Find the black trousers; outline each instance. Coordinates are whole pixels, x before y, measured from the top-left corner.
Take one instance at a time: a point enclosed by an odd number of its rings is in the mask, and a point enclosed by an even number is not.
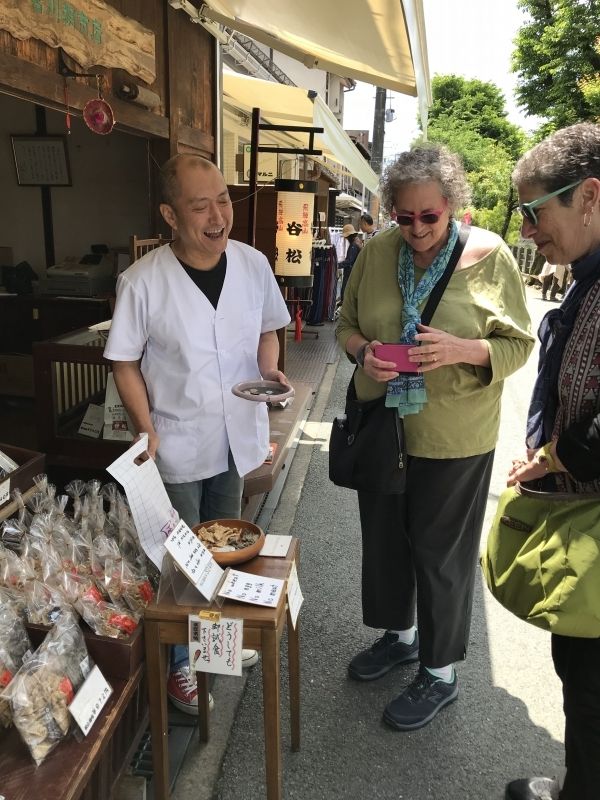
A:
[[[563,787],[560,794],[561,800],[597,800],[600,796],[600,640],[552,635],[552,653],[555,669],[563,685],[563,705],[565,716],[565,760],[567,771]]]
[[[403,630],[415,625],[415,607],[418,618],[421,664],[432,668],[441,667],[465,658],[469,633],[475,570],[478,559],[479,544],[494,456],[492,451],[482,455],[457,459],[427,459],[412,457],[408,458],[406,494],[400,496],[358,492],[363,544],[362,584],[363,622],[370,627]]]

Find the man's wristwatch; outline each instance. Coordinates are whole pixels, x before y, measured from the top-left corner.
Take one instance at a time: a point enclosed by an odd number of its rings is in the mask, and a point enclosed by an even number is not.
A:
[[[355,355],[355,360],[358,365],[362,368],[364,368],[364,363],[366,350],[369,344],[370,343],[366,342],[360,346]]]

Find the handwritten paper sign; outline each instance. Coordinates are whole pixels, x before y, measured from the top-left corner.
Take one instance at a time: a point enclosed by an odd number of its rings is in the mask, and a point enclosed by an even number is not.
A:
[[[296,563],[294,560],[291,568],[290,575],[287,581],[287,596],[290,615],[293,627],[296,628],[296,624],[299,612],[304,600],[300,587],[297,570]]]
[[[227,574],[218,592],[219,596],[233,600],[276,608],[283,589],[284,581],[280,579],[268,578],[230,569]]]
[[[214,560],[210,552],[184,521],[180,521],[165,541],[165,546],[179,567],[202,595],[208,600],[212,600],[223,574],[223,570]]]
[[[95,665],[76,694],[68,709],[84,735],[87,735],[101,712],[113,691],[111,686],[107,683],[99,668]]]
[[[292,539],[292,535],[287,535],[267,534],[265,538],[264,544],[259,554],[260,556],[279,557],[286,557]]]
[[[241,676],[242,669],[243,620],[227,618],[222,618],[217,621],[207,620],[194,615],[189,615],[189,658],[191,670],[196,671]]]

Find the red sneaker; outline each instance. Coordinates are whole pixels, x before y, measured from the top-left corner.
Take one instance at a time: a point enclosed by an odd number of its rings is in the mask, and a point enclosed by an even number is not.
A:
[[[167,684],[167,695],[169,699],[176,708],[185,713],[192,715],[198,715],[198,701],[197,696],[198,692],[195,677],[190,674],[189,667],[184,667],[170,673]],[[212,696],[209,692],[209,708],[212,710],[214,706],[214,701]]]

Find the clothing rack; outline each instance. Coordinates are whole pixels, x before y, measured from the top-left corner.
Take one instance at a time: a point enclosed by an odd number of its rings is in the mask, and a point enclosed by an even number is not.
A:
[[[326,320],[334,320],[335,300],[337,292],[338,275],[336,250],[332,243],[322,247],[314,247],[312,257],[313,286],[312,291],[312,303],[306,315],[307,325],[320,325]]]

